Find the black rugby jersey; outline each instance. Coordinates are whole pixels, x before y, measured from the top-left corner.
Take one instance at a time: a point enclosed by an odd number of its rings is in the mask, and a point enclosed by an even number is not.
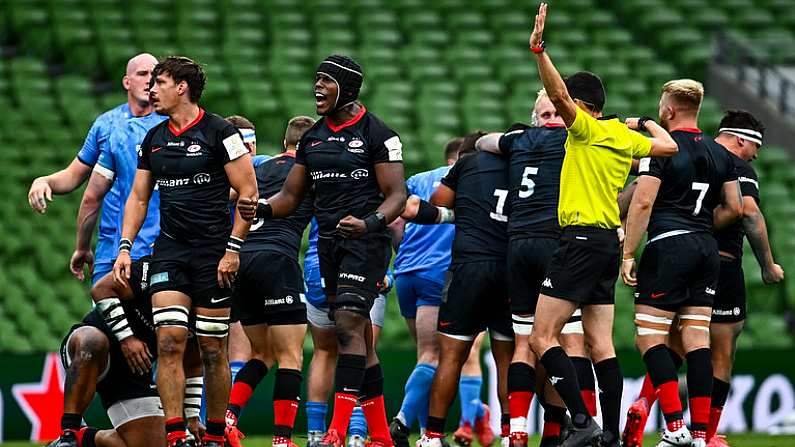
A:
[[[564,125],[550,125],[542,127],[530,127],[523,124],[515,124],[499,139],[499,148],[506,155],[510,157],[509,172],[510,189],[508,199],[510,214],[508,225],[508,232],[510,236],[558,237],[560,233],[558,222],[558,203],[560,188],[560,174],[565,152],[564,144],[568,135]]]
[[[285,218],[276,218],[267,220],[257,219],[253,221],[246,240],[242,246],[241,252],[276,251],[297,261],[304,230],[312,218],[312,197],[308,194],[296,210],[289,216]],[[255,168],[256,177],[261,201],[279,192],[295,162],[294,156],[289,153],[284,153],[279,156],[273,157]]]
[[[152,128],[147,134],[141,146],[138,168],[151,171],[160,194],[160,221],[161,233],[175,240],[192,243],[218,239],[226,240],[231,231],[229,200],[230,184],[224,168],[225,164],[249,153],[236,127],[219,116],[200,109],[198,118],[179,131],[175,131],[167,120]]]
[[[336,227],[340,220],[348,215],[361,219],[376,211],[385,198],[377,182],[374,166],[379,163],[402,162],[402,144],[398,135],[377,117],[362,106],[358,114],[349,121],[338,126],[329,123],[326,118],[322,118],[304,134],[298,146],[295,163],[306,166],[308,177],[315,190],[314,211],[321,236],[333,236],[336,232]]]
[[[678,145],[678,153],[670,158],[655,157],[642,159],[639,168],[640,175],[650,175],[661,179],[660,188],[653,207],[648,227],[649,241],[660,235],[674,231],[697,232],[711,232],[713,225],[713,211],[720,203],[723,183],[737,179],[735,166],[726,149],[698,129],[674,129],[670,134]]]
[[[715,237],[718,243],[719,250],[727,252],[737,258],[741,258],[743,253],[743,243],[744,231],[741,220],[738,221],[720,230],[715,232]],[[759,206],[760,202],[758,177],[752,166],[746,161],[729,152],[730,157],[734,161],[741,190],[742,197],[752,197]]]
[[[452,264],[460,264],[470,262],[496,260],[505,261],[508,240],[507,231],[508,164],[504,157],[488,152],[478,152],[460,158],[440,182],[456,192],[454,205],[455,219],[455,234],[452,251]]]

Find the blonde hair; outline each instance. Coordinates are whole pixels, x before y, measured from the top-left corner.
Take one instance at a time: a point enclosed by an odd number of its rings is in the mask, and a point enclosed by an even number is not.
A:
[[[690,79],[679,79],[672,80],[664,84],[662,91],[663,95],[668,95],[676,104],[680,109],[696,112],[700,109],[704,94],[704,88],[701,82]]]
[[[536,110],[538,106],[539,102],[545,98],[548,98],[548,95],[544,87],[537,92],[537,95],[531,115],[531,124],[534,128],[539,126],[538,121],[538,116]]]

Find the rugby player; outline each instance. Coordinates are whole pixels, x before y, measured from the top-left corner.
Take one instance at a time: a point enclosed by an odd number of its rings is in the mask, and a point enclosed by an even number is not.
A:
[[[759,196],[758,177],[750,162],[756,159],[762,143],[765,129],[762,123],[749,113],[742,111],[728,111],[720,123],[716,142],[723,145],[733,156],[742,193],[743,216],[741,221],[716,232],[721,264],[710,326],[710,341],[713,369],[713,385],[707,439],[711,447],[727,446],[723,438],[715,436],[722,411],[728,396],[737,342],[743,328],[747,313],[747,308],[744,277],[741,260],[743,234],[746,237],[760,267],[764,284],[773,284],[784,280],[784,272],[781,266],[775,263],[769,241],[765,219],[759,207]]]
[[[83,318],[81,323],[74,325],[62,342],[60,353],[62,362],[67,372],[64,388],[64,411],[61,421],[63,434],[49,445],[53,447],[140,446],[164,445],[165,436],[163,415],[157,391],[152,380],[151,368],[156,348],[150,297],[147,289],[149,265],[149,258],[143,258],[133,263],[129,288],[114,284],[112,276],[108,274],[93,287],[91,295],[97,306]],[[115,429],[99,431],[92,427],[81,427],[82,418],[96,391]]]
[[[561,168],[565,153],[564,146],[567,134],[564,123],[543,89],[537,95],[532,115],[532,127],[516,123],[507,132],[490,134],[477,141],[478,148],[505,155],[510,158],[508,203],[510,211],[508,227],[509,240],[508,255],[508,282],[516,344],[508,375],[508,388],[511,418],[511,446],[527,446],[527,419],[533,394],[536,390],[536,359],[530,347],[529,336],[532,332],[533,318],[540,288],[550,259],[557,246],[560,231],[557,215]],[[592,367],[585,350],[580,311],[578,309],[563,328],[560,340],[565,350],[575,364],[582,393],[590,414],[595,416],[595,397]],[[565,408],[551,404],[554,396],[544,398],[545,418],[542,445],[557,445],[565,414]]]
[[[228,202],[230,184],[241,197],[257,201],[256,181],[249,154],[237,129],[219,116],[206,112],[198,105],[205,83],[205,74],[198,64],[185,57],[167,57],[153,69],[154,82],[150,94],[155,111],[170,118],[149,131],[144,139],[133,189],[126,204],[120,251],[114,269],[115,281],[125,284],[130,274],[130,249],[144,219],[149,200],[156,184],[160,192],[161,233],[154,245],[150,283],[159,354],[157,382],[166,418],[166,432],[169,447],[184,445],[186,440],[183,401],[185,379],[181,366],[188,334],[189,316],[195,316],[195,330],[202,354],[207,404],[207,421],[203,444],[207,446],[220,446],[224,444],[225,412],[229,394],[230,378],[226,349],[232,281],[239,267],[239,250],[252,222],[241,217],[238,209],[232,226]]]
[[[405,384],[405,395],[399,412],[389,425],[392,437],[398,447],[407,447],[410,429],[416,419],[422,432],[425,428],[431,383],[438,364],[439,347],[436,332],[438,313],[444,286],[444,272],[449,268],[454,231],[454,226],[450,224],[431,226],[408,223],[399,217],[390,225],[393,235],[393,244],[397,252],[395,259],[395,279],[401,315],[405,318],[410,333],[415,340],[417,352],[417,364]],[[471,442],[473,426],[481,445],[490,445],[494,438],[489,423],[488,407],[480,401],[480,396],[482,381],[479,356],[482,337],[478,337],[463,368],[459,389],[462,412],[461,425],[455,435],[459,443]],[[408,193],[427,201],[458,158],[458,154],[463,138],[458,137],[448,142],[444,152],[447,165],[411,176],[406,183]]]
[[[535,28],[530,39],[530,48],[537,58],[539,74],[549,97],[568,130],[565,146],[566,152],[562,166],[558,218],[562,233],[543,280],[530,341],[531,346],[546,370],[550,381],[562,398],[571,414],[574,427],[562,444],[566,447],[586,445],[597,440],[613,446],[619,442],[618,426],[623,380],[612,341],[614,291],[621,255],[617,231],[620,225],[617,197],[627,178],[633,159],[653,155],[674,155],[677,145],[662,128],[650,122],[648,128],[653,138],[649,139],[630,129],[615,117],[602,117],[606,94],[600,78],[590,72],[579,72],[563,80],[548,57],[542,37],[548,5],[542,2],[535,20]],[[601,405],[605,431],[604,435],[589,413],[580,393],[576,371],[569,357],[560,345],[558,339],[563,327],[577,308],[581,306],[583,327],[602,394]]]
[[[662,126],[669,131],[679,147],[678,153],[670,158],[645,158],[640,162],[638,184],[631,201],[627,218],[621,273],[625,284],[636,286],[635,303],[637,334],[636,341],[659,399],[666,424],[662,437],[664,445],[705,447],[712,386],[712,368],[709,338],[710,319],[720,267],[717,243],[712,233],[713,221],[731,222],[742,214],[742,205],[734,162],[730,154],[697,128],[697,118],[703,95],[703,86],[697,81],[681,79],[667,82],[663,87],[659,115]],[[667,346],[670,327],[675,316],[688,366],[687,381],[691,419],[691,432],[684,424],[678,386],[677,372]],[[648,239],[636,275],[635,268],[635,253],[648,227]],[[627,119],[631,127],[641,129],[648,128],[649,118]],[[637,445],[639,441],[631,437],[625,439],[625,445]]]
[[[743,235],[747,237],[760,265],[765,283],[776,283],[783,279],[783,269],[774,262],[768,238],[764,217],[759,209],[758,177],[749,163],[757,157],[765,129],[762,123],[746,111],[728,111],[722,120],[715,141],[725,147],[733,156],[742,195],[743,220],[715,231],[720,257],[720,269],[710,324],[710,347],[712,352],[713,378],[707,439],[708,446],[719,447],[727,445],[724,438],[716,435],[722,411],[730,390],[731,373],[736,345],[747,315],[744,277],[741,265]],[[624,439],[641,440],[650,408],[658,397],[647,373],[639,398],[629,409]],[[675,351],[670,351],[676,370],[682,366],[682,357]]]
[[[505,207],[508,193],[507,163],[503,157],[489,152],[475,152],[475,143],[482,133],[467,135],[460,151],[460,158],[441,181],[431,198],[432,205],[412,195],[403,218],[422,224],[449,223],[455,214],[455,235],[443,302],[439,312],[438,325],[440,352],[439,365],[433,379],[426,430],[420,441],[421,447],[442,446],[444,437],[446,415],[454,397],[462,367],[468,356],[473,342],[480,332],[489,329],[492,351],[498,370],[498,392],[504,416],[503,423],[507,423],[507,371],[513,350],[513,334],[510,321],[510,308],[507,291],[505,257],[507,246],[507,219]]]
[[[319,229],[318,251],[321,280],[335,326],[339,353],[335,375],[336,391],[332,422],[320,446],[342,446],[353,409],[360,398],[373,444],[392,445],[386,418],[383,397],[383,373],[374,349],[369,313],[381,287],[391,256],[390,237],[386,226],[402,212],[406,200],[402,160],[402,144],[398,135],[356,100],[364,77],[360,65],[347,56],[331,55],[319,65],[314,86],[317,113],[323,117],[303,137],[298,147],[296,161],[281,191],[259,206],[257,216],[266,218],[287,216],[296,209],[312,185],[315,193],[314,207]]]
[[[143,117],[149,115],[152,111],[147,90],[152,69],[157,62],[153,55],[142,53],[128,60],[126,75],[122,79],[122,84],[127,92],[127,102],[99,115],[90,129],[82,147],[73,161],[64,169],[49,175],[37,178],[33,181],[28,195],[30,207],[43,214],[53,194],[68,194],[80,186],[88,178],[102,151],[109,148],[111,132],[118,124],[123,123],[130,117]],[[77,247],[70,261],[70,270],[81,282],[84,278],[83,268],[88,267],[93,284],[112,270],[116,240],[111,237],[117,229],[117,217],[122,206],[117,191],[111,190],[104,200],[96,257],[88,246]]]
[[[312,216],[312,197],[307,197],[293,214],[285,218],[253,222],[248,236],[241,248],[241,264],[233,295],[233,318],[241,323],[251,348],[251,356],[237,375],[232,388],[226,413],[226,430],[227,442],[234,447],[239,447],[242,435],[236,427],[241,411],[274,362],[278,362],[273,391],[274,420],[273,445],[283,447],[294,446],[290,439],[298,407],[302,377],[303,341],[306,330],[306,307],[302,300],[303,284],[301,270],[298,264],[298,255],[304,231]],[[266,161],[255,168],[260,197],[268,197],[279,191],[294,163],[296,145],[303,134],[316,123],[312,118],[300,116],[289,120],[283,142],[284,152]]]

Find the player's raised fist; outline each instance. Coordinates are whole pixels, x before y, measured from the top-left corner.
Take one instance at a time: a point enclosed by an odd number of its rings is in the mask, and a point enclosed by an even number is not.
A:
[[[237,202],[237,207],[238,211],[243,219],[248,220],[254,219],[256,214],[258,202],[256,198],[240,197]]]
[[[780,282],[784,279],[784,271],[782,267],[778,264],[774,264],[770,269],[765,269],[762,273],[764,283],[768,284],[772,284]]]

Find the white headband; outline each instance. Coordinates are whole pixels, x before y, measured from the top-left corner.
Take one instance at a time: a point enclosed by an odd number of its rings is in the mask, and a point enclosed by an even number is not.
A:
[[[747,140],[755,143],[760,146],[762,145],[762,134],[759,132],[751,129],[737,128],[720,128],[718,133],[728,133]]]
[[[239,129],[240,132],[243,138],[243,142],[246,143],[252,143],[252,144],[256,143],[256,137],[255,130],[246,128],[247,129]]]

